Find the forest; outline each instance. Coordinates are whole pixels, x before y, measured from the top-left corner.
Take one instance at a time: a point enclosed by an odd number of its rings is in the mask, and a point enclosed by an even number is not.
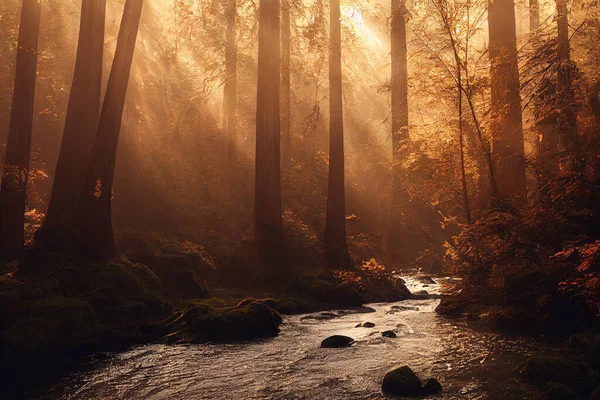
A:
[[[0,0],[0,399],[394,399],[398,398],[600,400],[600,3],[586,0]]]

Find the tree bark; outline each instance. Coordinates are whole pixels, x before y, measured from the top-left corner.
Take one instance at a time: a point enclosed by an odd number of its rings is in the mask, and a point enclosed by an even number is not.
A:
[[[530,0],[529,3],[529,14],[530,32],[534,32],[539,28],[540,22],[540,17],[539,0]]]
[[[38,43],[40,27],[41,4],[40,0],[23,0],[19,32],[15,79],[5,161],[3,169],[0,193],[0,258],[6,261],[16,260],[20,258],[24,242],[24,216],[26,205],[26,193],[30,163],[31,142],[33,125],[33,114],[38,53]]]
[[[522,119],[517,53],[514,0],[488,0],[489,45],[491,62],[491,118],[492,148],[497,176],[498,194],[501,200],[510,202],[516,205],[523,204],[526,199],[526,181]]]
[[[290,1],[291,0],[282,0],[281,21],[281,105],[281,117],[282,163],[285,170],[289,167],[291,160],[291,79],[291,61],[290,57],[291,53],[290,45],[291,41]]]
[[[60,245],[72,223],[74,212],[89,163],[97,127],[100,111],[106,4],[106,0],[83,0],[76,60],[65,125],[48,210],[43,226],[36,234],[36,240],[47,243],[54,242]]]
[[[330,39],[329,62],[330,106],[330,134],[329,167],[326,226],[324,238],[325,251],[329,268],[336,269],[346,269],[350,267],[346,237],[344,153],[343,109],[342,100],[341,36],[340,7],[339,0],[330,0]]]
[[[568,22],[568,9],[566,0],[556,0],[557,14],[558,46],[558,58],[560,63],[558,73],[558,89],[560,102],[559,106],[560,112],[558,115],[558,129],[561,151],[565,154],[564,158],[569,167],[575,170],[583,170],[583,165],[582,158],[578,136],[578,131],[576,114],[574,106],[575,102],[572,81],[573,81],[570,54],[569,29]]]
[[[90,162],[81,191],[74,221],[74,231],[81,241],[81,249],[85,254],[94,258],[105,259],[116,255],[116,249],[112,227],[112,213],[111,208],[113,193],[114,172],[118,142],[127,90],[143,4],[144,0],[127,0],[125,6],[116,46],[115,55],[101,112],[97,131]]]
[[[280,152],[280,0],[260,0],[257,96],[256,129],[255,202],[255,225],[252,261],[258,268],[257,273],[268,279],[285,274],[289,272],[285,267],[287,259],[287,251],[282,218]]]
[[[237,54],[236,31],[236,17],[237,11],[236,0],[228,0],[227,9],[227,30],[225,60],[224,108],[224,116],[225,148],[224,167],[223,171],[226,175],[225,180],[232,180],[231,172],[235,171],[237,160],[237,109],[236,105],[237,99]]]

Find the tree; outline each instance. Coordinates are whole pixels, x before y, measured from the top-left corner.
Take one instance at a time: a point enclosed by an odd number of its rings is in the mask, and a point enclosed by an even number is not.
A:
[[[574,106],[575,102],[572,81],[572,68],[570,56],[569,29],[567,0],[556,0],[557,15],[558,45],[558,59],[559,63],[558,76],[559,109],[558,126],[559,141],[563,150],[567,155],[570,160],[571,168],[578,170],[582,170],[582,157],[578,137],[577,120]]]
[[[529,9],[530,15],[529,13],[530,32],[534,32],[539,28],[540,22],[540,13],[539,0],[529,0]]]
[[[259,274],[266,278],[285,274],[289,271],[280,267],[286,263],[286,243],[283,225],[281,195],[280,140],[280,0],[260,0],[259,30],[256,129],[255,192],[255,223],[252,259],[254,264],[260,268]]]
[[[98,124],[100,110],[105,21],[106,0],[83,0],[82,4],[79,37],[75,67],[64,130],[48,209],[43,226],[36,234],[36,240],[46,242],[52,241],[60,244],[72,223],[74,212],[86,173]]]
[[[329,172],[328,181],[327,210],[326,225],[324,240],[325,250],[329,267],[346,269],[350,266],[346,237],[345,193],[344,156],[344,139],[342,93],[341,44],[340,0],[331,0],[330,7],[330,47],[329,52],[330,116]]]
[[[290,102],[291,88],[290,83],[291,79],[290,50],[291,33],[290,10],[290,0],[282,0],[281,21],[281,132],[282,159],[284,167],[289,167],[291,155],[291,106]]]
[[[491,85],[491,116],[492,148],[497,179],[498,194],[501,199],[521,203],[526,199],[526,184],[523,130],[516,39],[514,0],[488,0],[489,48],[491,63],[490,77]]]
[[[33,113],[38,53],[38,43],[40,27],[41,5],[40,0],[23,0],[19,33],[15,78],[6,154],[2,177],[0,192],[0,257],[8,261],[14,260],[20,257],[24,241],[24,217],[26,205],[26,193],[30,163],[31,142],[33,125]]]
[[[113,182],[117,148],[129,78],[143,4],[144,0],[126,0],[112,67],[104,100],[99,120],[98,127],[89,165],[82,187],[74,219],[74,231],[81,241],[82,250],[85,254],[95,258],[108,258],[116,255],[116,249],[112,227],[112,218],[111,206],[113,194]]]
[[[237,13],[236,0],[228,0],[226,10],[227,26],[225,60],[225,68],[224,101],[224,121],[225,143],[224,171],[227,176],[227,179],[231,179],[231,172],[235,169],[237,158],[237,109],[236,105],[237,99],[237,54],[236,31],[236,17]]]

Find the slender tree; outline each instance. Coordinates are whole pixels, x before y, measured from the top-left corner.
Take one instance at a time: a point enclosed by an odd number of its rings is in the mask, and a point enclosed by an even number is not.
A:
[[[236,17],[237,11],[236,0],[228,0],[226,14],[227,22],[225,64],[224,105],[224,121],[225,143],[224,172],[227,176],[226,179],[231,179],[231,172],[235,170],[237,159],[237,109],[236,105],[237,99],[237,54],[236,31]]]
[[[350,264],[346,239],[345,200],[344,149],[343,112],[342,97],[341,41],[340,0],[330,0],[330,33],[329,66],[330,102],[330,147],[326,226],[324,240],[325,250],[330,268],[348,268]]]
[[[526,184],[523,131],[516,39],[514,0],[488,0],[489,48],[491,63],[490,79],[491,83],[491,118],[492,148],[497,174],[498,195],[503,199],[513,201],[517,204],[522,203],[526,197]]]
[[[47,214],[43,226],[36,234],[36,240],[44,242],[64,241],[63,235],[67,233],[72,223],[74,212],[88,166],[97,127],[100,110],[106,3],[106,0],[83,0],[76,61],[64,130]]]
[[[539,0],[529,0],[529,14],[530,32],[534,32],[539,28],[540,22],[540,13]]]
[[[108,258],[116,255],[116,249],[112,227],[111,209],[114,172],[118,142],[123,112],[143,3],[143,0],[126,0],[114,58],[109,78],[107,89],[99,120],[98,127],[89,165],[83,184],[74,220],[74,230],[81,240],[82,249],[87,255],[97,258]]]
[[[391,84],[392,150],[392,184],[390,224],[387,236],[384,240],[385,251],[392,260],[397,260],[404,252],[404,245],[402,237],[401,207],[406,206],[409,198],[402,185],[402,163],[406,157],[410,139],[409,135],[408,104],[408,81],[406,23],[407,8],[404,0],[391,0]]]
[[[290,164],[291,154],[291,104],[290,106],[291,88],[290,84],[291,78],[291,70],[290,59],[291,51],[290,47],[291,33],[290,6],[290,0],[282,0],[281,7],[281,134],[282,158],[283,166],[287,168]]]
[[[280,143],[280,0],[260,0],[259,30],[256,129],[255,204],[255,224],[252,262],[259,268],[259,272],[264,278],[287,274],[289,270],[282,267],[286,262],[286,244],[283,227],[281,193]]]
[[[5,162],[3,170],[0,192],[0,257],[6,261],[14,260],[20,258],[24,240],[24,216],[26,204],[26,191],[29,174],[34,102],[38,53],[38,43],[40,27],[41,5],[40,0],[23,0],[19,32],[16,66],[16,70]]]
[[[572,168],[578,170],[582,169],[582,156],[579,146],[577,122],[576,114],[574,106],[575,102],[572,81],[572,69],[570,56],[569,27],[567,0],[556,0],[558,41],[558,58],[559,62],[558,77],[558,90],[560,102],[559,107],[558,127],[559,141],[564,153],[568,155]]]

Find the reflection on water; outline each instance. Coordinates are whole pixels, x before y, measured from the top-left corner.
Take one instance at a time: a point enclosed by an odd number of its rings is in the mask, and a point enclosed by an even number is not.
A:
[[[379,389],[385,371],[396,365],[409,365],[422,379],[432,376],[439,379],[445,390],[440,398],[455,399],[530,398],[526,388],[521,382],[510,382],[501,372],[512,369],[515,363],[535,348],[521,340],[504,338],[492,333],[475,333],[460,323],[438,316],[434,311],[440,300],[423,299],[370,305],[376,312],[364,313],[335,312],[336,317],[326,314],[318,318],[295,316],[287,318],[278,337],[266,340],[222,345],[151,345],[135,348],[127,352],[89,361],[85,372],[75,373],[44,395],[42,399],[376,399],[385,398]],[[348,335],[358,341],[353,347],[342,349],[320,349],[321,339],[334,334]],[[408,278],[411,291],[426,290],[431,294],[439,293],[438,285],[424,286]],[[391,339],[381,337],[381,331],[394,330],[398,337]],[[356,328],[357,323],[374,322],[375,328]]]

